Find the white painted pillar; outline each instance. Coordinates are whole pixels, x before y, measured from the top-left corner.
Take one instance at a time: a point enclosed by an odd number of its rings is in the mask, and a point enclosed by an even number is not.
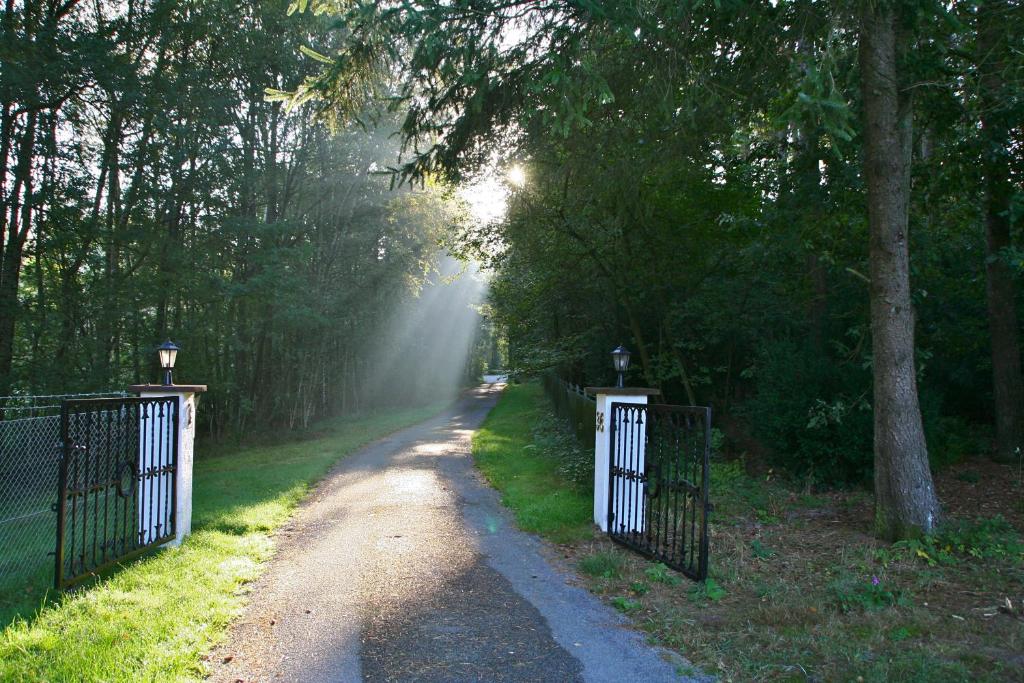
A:
[[[196,407],[198,402],[197,394],[207,391],[205,385],[136,385],[129,389],[143,398],[173,397],[177,403],[177,462],[175,474],[175,537],[167,545],[177,546],[190,534],[192,515],[192,488]],[[168,465],[171,461],[171,448],[174,442],[173,435],[154,432],[160,428],[157,421],[150,419],[140,425],[140,446],[145,443],[145,448],[140,448],[140,453],[148,453],[152,443],[158,444],[148,463],[140,463],[140,467]],[[140,529],[146,538],[152,538],[156,523],[166,524],[168,520],[162,520],[159,516],[151,520],[149,510],[140,510]],[[139,485],[146,485],[144,479]]]
[[[608,532],[609,501],[613,482],[621,493],[625,483],[620,477],[614,482],[610,481],[611,460],[614,450],[611,440],[612,403],[622,403],[647,405],[649,396],[658,394],[659,390],[643,388],[589,387],[585,391],[596,399],[594,500],[593,519],[602,531]],[[631,462],[619,462],[618,465],[643,473],[646,440],[644,431],[633,429],[623,429],[624,425],[616,424],[616,431],[620,445],[632,450],[633,457]],[[636,496],[632,508],[624,508],[630,531],[643,531],[645,513],[643,496]],[[627,439],[632,443],[626,444]]]

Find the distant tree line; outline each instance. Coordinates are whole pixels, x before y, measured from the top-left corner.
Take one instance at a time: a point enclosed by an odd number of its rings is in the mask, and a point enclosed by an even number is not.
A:
[[[299,0],[293,6],[334,15],[346,34],[341,49],[322,49],[330,64],[300,85],[299,94],[317,92],[342,111],[360,96],[336,85],[367,66],[366,55],[385,55],[405,76],[388,101],[403,114],[404,140],[416,153],[400,171],[405,179],[464,176],[499,159],[525,166],[528,182],[514,193],[506,221],[462,234],[461,245],[494,267],[493,312],[507,333],[512,365],[523,370],[553,368],[577,383],[605,383],[613,379],[607,352],[621,341],[635,351],[633,382],[656,386],[672,402],[713,404],[720,423],[745,444],[758,444],[793,474],[829,484],[875,479],[877,532],[891,538],[930,532],[941,517],[928,466],[994,447],[997,458],[1016,460],[1024,443],[1024,385],[1021,380],[1018,307],[1022,262],[1019,239],[1024,163],[1024,13],[1016,1],[849,0],[842,2],[743,0],[482,0],[475,2],[336,3]]]
[[[392,192],[389,178],[374,173],[398,157],[387,131],[369,134],[350,121],[334,131],[309,115],[308,108],[267,101],[267,89],[279,89],[323,65],[301,49],[324,24],[311,16],[287,16],[281,3],[272,1],[176,0],[25,0],[5,3],[0,25],[0,394],[117,389],[157,379],[154,347],[168,337],[181,346],[176,379],[209,384],[199,417],[214,435],[240,434],[266,426],[301,427],[320,415],[364,409],[371,395],[363,390],[386,360],[386,318],[420,286],[433,264],[438,231],[450,219],[451,205],[434,187]],[[377,392],[373,400],[394,398]]]

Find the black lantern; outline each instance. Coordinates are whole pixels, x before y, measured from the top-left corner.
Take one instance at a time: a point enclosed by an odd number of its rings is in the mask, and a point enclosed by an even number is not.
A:
[[[628,370],[630,359],[630,351],[620,345],[612,351],[612,356],[615,369],[618,374],[617,387],[621,388],[624,387],[624,373]]]
[[[172,372],[175,362],[177,353],[179,349],[174,343],[168,340],[157,348],[159,358],[160,366],[164,373],[164,385],[169,386],[173,384],[172,379]]]

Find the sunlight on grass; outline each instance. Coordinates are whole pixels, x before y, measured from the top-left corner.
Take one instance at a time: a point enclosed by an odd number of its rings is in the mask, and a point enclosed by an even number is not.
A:
[[[501,492],[503,503],[513,511],[520,527],[527,531],[538,533],[555,542],[566,543],[590,537],[592,499],[588,491],[573,486],[557,473],[559,462],[534,445],[533,429],[544,401],[539,384],[510,385],[473,439],[473,452],[476,463],[489,482]]]
[[[23,607],[22,615],[0,633],[0,681],[81,681],[193,680],[203,678],[201,655],[222,638],[232,618],[244,605],[243,585],[254,580],[274,549],[268,533],[285,522],[311,486],[340,458],[372,440],[436,414],[442,405],[396,411],[330,423],[324,438],[272,447],[253,448],[197,460],[195,475],[195,532],[181,547],[160,550],[88,588],[66,595],[32,614],[30,605]]]

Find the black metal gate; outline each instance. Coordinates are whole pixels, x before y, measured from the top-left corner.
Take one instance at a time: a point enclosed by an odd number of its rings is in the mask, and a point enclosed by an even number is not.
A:
[[[61,418],[62,448],[59,471],[55,565],[55,587],[61,589],[148,549],[173,539],[175,535],[175,476],[177,465],[178,414],[176,397],[136,398],[69,400],[63,402]]]
[[[711,434],[711,408],[662,405],[645,405],[613,402],[610,429],[611,447],[610,460],[608,530],[613,540],[660,561],[696,580],[707,578],[708,565],[709,469]]]

